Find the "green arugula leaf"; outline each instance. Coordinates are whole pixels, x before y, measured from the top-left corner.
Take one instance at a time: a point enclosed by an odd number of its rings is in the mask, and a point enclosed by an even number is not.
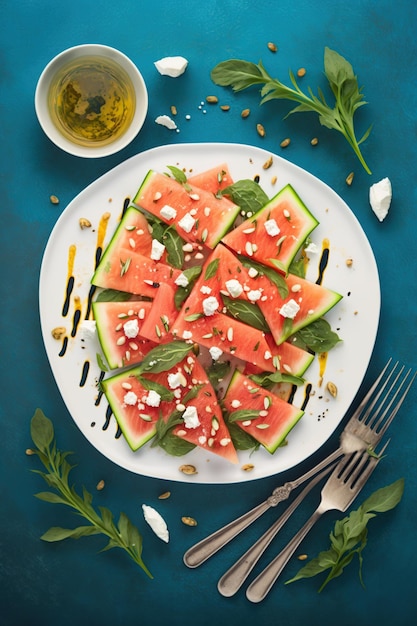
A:
[[[300,569],[296,575],[284,584],[289,584],[304,578],[309,578],[323,573],[329,570],[326,578],[320,587],[318,592],[321,592],[331,580],[341,575],[344,569],[353,559],[357,554],[359,561],[359,578],[363,586],[362,572],[363,560],[363,551],[367,544],[368,538],[368,521],[375,517],[377,513],[386,512],[396,507],[401,500],[404,490],[404,479],[402,478],[389,485],[376,491],[355,510],[345,517],[336,522],[333,530],[330,534],[330,548],[321,552],[313,559]]]
[[[77,493],[74,486],[69,484],[69,474],[73,467],[66,461],[71,452],[60,452],[56,445],[53,424],[40,409],[36,409],[31,421],[31,436],[36,448],[33,452],[38,456],[46,471],[32,470],[43,478],[49,487],[55,491],[40,492],[35,496],[41,500],[55,504],[63,504],[71,508],[79,516],[83,517],[88,523],[72,529],[67,529],[59,527],[52,527],[42,535],[41,539],[48,542],[57,542],[69,538],[74,539],[99,534],[105,535],[110,540],[104,550],[115,547],[125,550],[135,563],[152,579],[152,575],[142,560],[142,539],[137,529],[130,521],[125,514],[121,513],[118,530],[114,525],[113,517],[110,511],[104,507],[99,507],[99,513],[92,507],[93,496],[83,486],[81,495]]]
[[[264,85],[261,89],[261,104],[276,99],[283,99],[296,102],[297,106],[290,111],[288,115],[304,112],[314,112],[318,114],[320,124],[328,128],[340,132],[345,138],[367,173],[371,173],[359,146],[370,135],[371,127],[367,130],[360,140],[357,140],[354,125],[354,115],[357,109],[366,104],[364,97],[350,63],[335,51],[326,47],[324,53],[324,71],[335,100],[334,107],[328,105],[321,89],[318,90],[318,96],[314,95],[310,87],[307,94],[301,90],[292,71],[289,72],[291,87],[270,76],[261,61],[257,64],[237,59],[232,59],[219,63],[212,69],[211,76],[213,82],[221,86],[230,86],[236,92],[253,86]]]

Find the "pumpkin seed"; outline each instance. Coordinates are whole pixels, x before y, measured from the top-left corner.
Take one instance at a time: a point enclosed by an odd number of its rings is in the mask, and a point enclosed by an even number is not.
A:
[[[50,198],[50,202],[53,204],[59,204],[59,198],[55,195],[51,195]]]
[[[350,267],[353,265],[353,259],[350,258],[346,260],[346,264],[349,268]]]
[[[276,53],[278,49],[276,44],[272,42],[268,42],[267,46],[270,51]]]
[[[166,491],[158,496],[158,499],[162,500],[167,499],[171,496],[171,492],[170,491]]]
[[[253,470],[255,466],[253,464],[247,463],[248,464],[244,464],[241,469],[246,472],[251,471]]]
[[[302,67],[297,70],[297,75],[298,77],[302,77],[305,76],[306,72],[306,69],[303,67]]]
[[[213,95],[210,95],[206,97],[206,102],[211,104],[215,104],[218,103],[218,97]]]
[[[188,464],[184,464],[179,467],[179,471],[180,471],[185,474],[190,475],[196,474],[198,473],[196,468],[194,465]]]
[[[266,133],[264,128],[262,124],[258,123],[256,127],[258,134],[262,137],[264,137]]]
[[[194,518],[187,516],[183,516],[181,519],[181,520],[185,525],[192,526],[197,526],[197,522]]]
[[[270,157],[263,165],[263,169],[268,169],[272,166],[273,162],[273,158],[271,155]]]
[[[346,178],[346,184],[350,186],[351,185],[352,185],[353,180],[354,176],[354,172],[350,172],[348,176]]]
[[[103,480],[101,480],[97,483],[96,488],[99,491],[103,490],[105,486],[105,481]]]
[[[290,145],[291,141],[290,138],[285,138],[282,142],[281,140],[280,146],[283,148],[285,148]]]
[[[243,110],[242,109],[241,116],[241,117],[245,119],[246,118],[250,115],[250,110],[251,109],[247,108]]]
[[[336,397],[338,392],[337,387],[333,382],[329,381],[327,384],[327,389],[331,395],[332,397]]]
[[[230,109],[230,105],[222,105],[221,104],[220,109],[224,111],[229,111]]]
[[[62,338],[66,333],[66,328],[61,326],[57,327],[52,330],[52,335],[54,339],[58,340]]]
[[[170,109],[171,113],[173,116],[177,115],[177,109],[175,105],[171,105]]]
[[[87,218],[80,218],[79,221],[79,225],[81,229],[90,228],[92,224],[91,223]]]
[[[318,145],[319,142],[317,137],[313,137],[315,138],[312,138],[310,142],[312,146],[314,146]]]

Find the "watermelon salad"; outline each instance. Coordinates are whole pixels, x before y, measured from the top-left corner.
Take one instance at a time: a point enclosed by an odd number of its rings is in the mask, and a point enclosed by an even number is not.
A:
[[[238,464],[238,451],[262,448],[272,454],[287,442],[287,435],[303,416],[303,408],[292,403],[295,386],[306,384],[303,377],[317,354],[326,352],[340,341],[323,316],[341,300],[341,294],[306,279],[310,236],[318,222],[290,184],[269,199],[255,180],[232,180],[228,164],[224,163],[189,178],[176,166],[167,166],[167,172],[149,171],[125,211],[90,280],[98,288],[92,311],[102,352],[101,367],[107,372],[99,384],[123,435],[133,452],[146,445],[162,447],[169,455],[181,456],[198,447]]]

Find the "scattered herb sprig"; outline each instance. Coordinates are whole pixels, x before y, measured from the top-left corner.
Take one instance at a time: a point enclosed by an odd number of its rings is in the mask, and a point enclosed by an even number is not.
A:
[[[369,136],[372,127],[369,127],[362,137],[357,140],[354,125],[354,115],[358,108],[366,104],[363,94],[351,64],[337,52],[326,47],[324,54],[324,71],[335,100],[334,106],[329,105],[322,90],[318,88],[318,96],[314,95],[312,90],[308,87],[308,95],[301,90],[292,71],[288,72],[293,87],[288,87],[270,75],[261,62],[257,64],[237,59],[232,59],[224,61],[215,66],[211,73],[212,81],[221,86],[231,86],[235,92],[257,85],[264,85],[261,89],[261,105],[273,99],[283,99],[297,102],[298,106],[291,110],[288,115],[300,112],[314,112],[318,114],[321,125],[339,131],[345,138],[355,153],[366,172],[372,174],[361,152],[360,145]]]
[[[402,478],[389,485],[376,491],[360,505],[358,509],[353,511],[347,516],[336,522],[333,530],[330,534],[330,549],[320,552],[318,556],[307,563],[292,579],[288,580],[285,585],[301,579],[315,576],[329,570],[327,577],[319,588],[320,593],[331,580],[341,575],[344,569],[353,559],[357,553],[359,561],[359,576],[362,586],[364,586],[362,574],[363,558],[362,553],[367,543],[368,533],[367,527],[369,520],[375,517],[377,513],[385,512],[394,508],[401,500],[404,489],[404,479]]]
[[[84,518],[88,523],[71,529],[57,527],[53,527],[41,536],[42,540],[49,542],[57,542],[68,538],[77,539],[88,536],[101,534],[107,537],[109,541],[102,551],[106,551],[113,548],[120,548],[126,551],[133,561],[151,578],[154,578],[142,560],[142,538],[138,530],[122,511],[116,524],[111,511],[102,505],[98,507],[99,512],[93,507],[91,494],[83,487],[81,496],[69,482],[69,475],[74,466],[70,465],[67,459],[70,453],[59,451],[56,445],[53,424],[38,408],[31,420],[31,437],[36,447],[33,451],[40,459],[47,471],[33,470],[45,480],[50,490],[34,494],[38,498],[46,502],[65,505],[74,510],[76,514]]]

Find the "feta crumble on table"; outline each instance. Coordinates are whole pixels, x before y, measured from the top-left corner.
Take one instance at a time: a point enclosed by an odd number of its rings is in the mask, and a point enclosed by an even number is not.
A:
[[[125,334],[127,338],[136,338],[139,332],[139,326],[138,321],[137,319],[133,319],[128,321],[123,325],[124,334]]]
[[[294,319],[296,315],[300,309],[300,307],[295,300],[291,299],[282,306],[279,311],[280,315],[287,318]]]
[[[173,130],[177,129],[177,126],[175,122],[167,115],[161,115],[156,117],[155,121],[156,123],[165,127],[169,129],[169,130]]]
[[[390,180],[386,177],[371,186],[369,192],[369,201],[372,209],[380,222],[384,220],[389,210],[392,198],[392,188]]]
[[[161,75],[166,75],[173,78],[176,78],[184,73],[188,65],[188,60],[181,56],[169,56],[160,59],[154,63],[155,67]]]
[[[142,508],[145,520],[151,528],[156,535],[162,540],[167,543],[169,542],[169,533],[167,525],[165,521],[159,513],[153,508],[148,505],[143,504]]]

